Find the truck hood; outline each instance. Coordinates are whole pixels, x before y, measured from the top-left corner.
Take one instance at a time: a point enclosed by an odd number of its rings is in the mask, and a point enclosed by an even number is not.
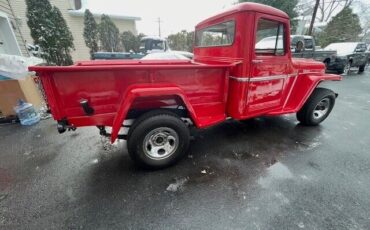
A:
[[[325,67],[324,63],[316,61],[312,59],[294,58],[292,59],[292,63],[295,69],[298,70],[298,73],[325,73]]]

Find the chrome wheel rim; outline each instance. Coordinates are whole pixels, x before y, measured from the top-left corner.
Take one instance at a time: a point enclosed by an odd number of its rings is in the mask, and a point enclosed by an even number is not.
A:
[[[143,144],[143,149],[146,156],[154,160],[162,160],[172,155],[178,148],[179,140],[177,133],[171,128],[165,127],[161,127],[155,129],[151,131],[145,136]]]
[[[348,74],[349,72],[350,74],[351,63],[348,62],[345,66],[344,71],[344,73]]]
[[[329,98],[324,98],[317,104],[313,112],[313,118],[317,120],[317,119],[321,119],[323,117],[328,113],[330,106],[331,101],[330,100]]]

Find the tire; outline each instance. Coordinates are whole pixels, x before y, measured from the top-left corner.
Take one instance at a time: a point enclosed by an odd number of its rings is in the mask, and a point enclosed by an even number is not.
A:
[[[362,65],[360,66],[359,67],[358,74],[359,72],[359,74],[364,72],[365,70],[365,66],[367,65]]]
[[[301,124],[309,126],[314,126],[318,125],[328,117],[334,106],[336,97],[334,92],[328,89],[322,88],[316,88],[306,102],[302,108],[298,111],[297,115],[297,119]]]
[[[352,63],[352,61],[349,61],[345,66],[343,70],[343,74],[344,72],[346,75],[350,75],[351,71]]]
[[[337,74],[343,74],[345,71],[345,69],[343,68],[339,69],[337,69]]]
[[[159,169],[171,166],[182,158],[185,154],[189,146],[190,136],[189,130],[185,123],[181,119],[180,117],[173,113],[163,110],[156,110],[147,113],[138,118],[130,129],[128,135],[127,145],[129,154],[132,160],[140,167],[151,169]]]

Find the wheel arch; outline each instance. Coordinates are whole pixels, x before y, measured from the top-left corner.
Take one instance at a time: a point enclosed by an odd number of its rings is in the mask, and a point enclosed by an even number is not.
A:
[[[297,76],[298,78],[295,85],[292,86],[293,88],[285,104],[283,109],[283,113],[294,113],[300,110],[306,102],[314,90],[322,83],[326,81],[338,81],[342,79],[342,77],[338,75],[331,74],[315,73],[308,74],[301,74]]]
[[[314,74],[306,76],[307,77],[308,77],[312,83],[307,85],[308,88],[307,93],[302,99],[302,100],[298,105],[296,109],[296,111],[299,111],[304,105],[312,94],[316,88],[320,87],[321,84],[327,81],[339,81],[343,78],[341,76],[332,74],[325,74],[319,75]]]
[[[329,57],[328,57],[324,59],[323,62],[324,63],[330,64],[329,63],[331,62],[331,58]]]
[[[114,119],[112,127],[111,138],[112,143],[116,140],[122,124],[125,119],[128,115],[130,110],[132,110],[134,105],[138,100],[145,101],[145,99],[151,100],[156,97],[160,97],[175,98],[181,101],[182,105],[186,111],[193,123],[198,127],[198,120],[196,116],[195,112],[186,95],[184,91],[178,87],[174,85],[151,84],[149,85],[136,85],[131,87],[124,93],[120,104]],[[154,109],[163,109],[158,104],[157,106],[152,107],[147,111]]]

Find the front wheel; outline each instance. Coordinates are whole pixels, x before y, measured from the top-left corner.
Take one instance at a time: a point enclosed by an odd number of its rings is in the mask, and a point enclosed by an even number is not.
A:
[[[300,124],[311,126],[315,126],[319,124],[327,118],[334,106],[336,97],[334,92],[328,89],[322,88],[316,88],[308,99],[303,107],[299,110],[297,114],[297,119],[302,123]]]
[[[345,66],[343,72],[344,73],[348,75],[350,75],[352,66],[352,62],[350,61],[348,61]]]
[[[188,149],[190,137],[189,130],[185,123],[175,114],[168,112],[160,110],[149,112],[136,120],[133,126],[129,130],[127,146],[130,157],[141,167],[154,169],[165,168],[175,163],[182,158]]]

